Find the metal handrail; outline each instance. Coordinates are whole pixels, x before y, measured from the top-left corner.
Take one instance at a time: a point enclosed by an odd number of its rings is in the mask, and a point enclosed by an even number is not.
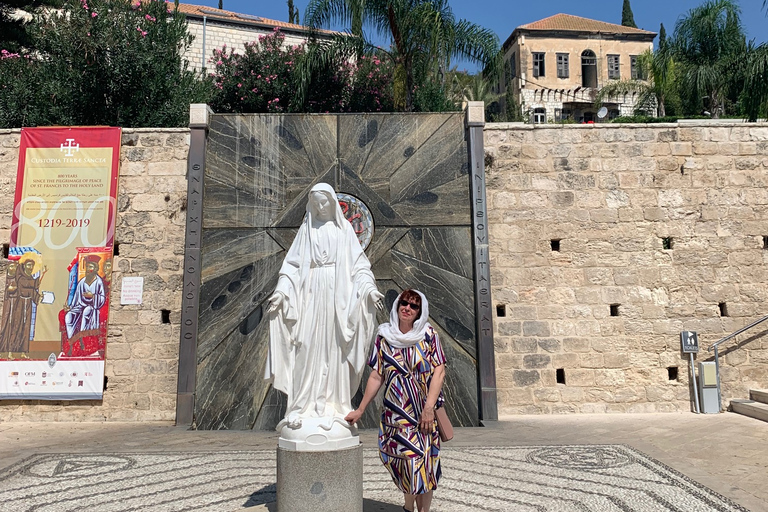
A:
[[[721,388],[719,366],[719,356],[718,349],[719,345],[758,325],[768,319],[768,314],[752,323],[736,331],[712,344],[709,348],[710,351],[714,349],[714,353],[718,399],[718,411],[722,411]]]

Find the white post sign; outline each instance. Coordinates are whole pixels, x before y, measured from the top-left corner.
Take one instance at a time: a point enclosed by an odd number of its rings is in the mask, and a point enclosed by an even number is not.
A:
[[[121,294],[121,305],[137,305],[142,304],[143,294],[143,277],[125,277],[122,279]]]

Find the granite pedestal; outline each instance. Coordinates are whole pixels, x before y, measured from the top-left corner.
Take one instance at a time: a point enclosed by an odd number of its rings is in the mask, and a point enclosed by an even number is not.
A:
[[[363,451],[362,444],[354,447],[331,451],[295,451],[277,447],[277,512],[363,512]]]

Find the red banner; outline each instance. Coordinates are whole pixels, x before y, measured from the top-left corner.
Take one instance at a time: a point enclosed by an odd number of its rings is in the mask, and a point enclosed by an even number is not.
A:
[[[80,128],[34,128],[22,130],[10,246],[0,328],[0,398],[59,399],[100,399],[102,395],[113,260],[113,249],[121,135],[121,128],[84,127]]]

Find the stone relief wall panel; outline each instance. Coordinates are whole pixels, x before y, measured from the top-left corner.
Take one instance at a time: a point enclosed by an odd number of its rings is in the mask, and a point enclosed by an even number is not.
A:
[[[340,193],[350,194],[365,204],[372,214],[374,234],[367,252],[379,286],[390,306],[399,292],[408,287],[417,287],[429,296],[433,323],[451,360],[445,390],[453,416],[459,425],[478,424],[472,259],[470,233],[468,157],[463,114],[398,115],[386,114],[356,115],[213,116],[209,136],[205,190],[202,284],[199,321],[196,426],[204,429],[237,428],[273,429],[284,413],[285,399],[263,381],[268,325],[263,316],[264,304],[276,282],[278,269],[304,215],[308,190],[317,182],[328,182]],[[373,410],[364,418],[363,426],[376,427],[379,413]],[[388,319],[388,312],[379,314],[379,323]]]

